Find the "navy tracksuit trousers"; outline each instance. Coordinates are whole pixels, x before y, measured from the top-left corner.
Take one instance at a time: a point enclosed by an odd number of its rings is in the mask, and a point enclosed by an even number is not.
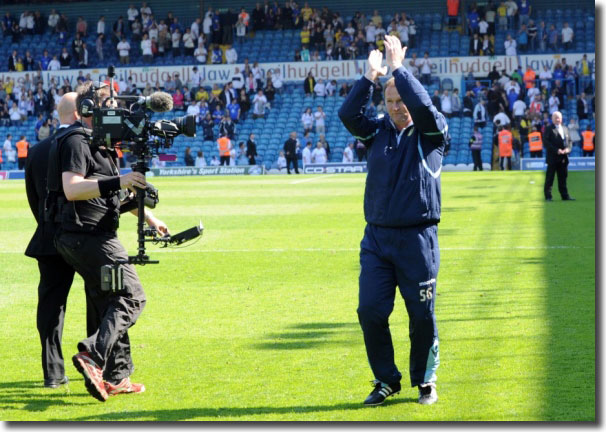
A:
[[[369,362],[376,379],[386,384],[391,384],[400,381],[402,376],[395,365],[393,345],[388,320],[394,306],[396,287],[397,285],[404,300],[409,317],[409,334],[411,345],[409,366],[411,383],[413,387],[423,383],[435,382],[436,378],[435,372],[439,364],[438,334],[434,311],[434,303],[436,292],[436,281],[440,260],[437,236],[437,225],[433,224],[418,227],[398,228],[390,228],[367,224],[361,246],[360,259],[361,271],[359,279],[359,306],[357,310],[360,324],[362,328]]]

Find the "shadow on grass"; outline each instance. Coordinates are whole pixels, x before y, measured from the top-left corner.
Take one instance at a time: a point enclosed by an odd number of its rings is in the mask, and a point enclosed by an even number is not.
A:
[[[89,405],[97,404],[87,393],[74,393],[70,391],[69,385],[60,387],[56,389],[49,389],[44,387],[40,381],[17,381],[13,382],[4,382],[0,383],[0,412],[3,410],[22,410],[30,412],[42,412],[57,407]],[[80,389],[85,390],[81,380],[74,382],[70,380],[70,384]],[[80,401],[86,399],[85,403]]]
[[[598,288],[595,277],[596,251],[596,197],[594,172],[570,172],[568,178],[568,189],[577,202],[560,201],[556,183],[553,190],[554,202],[543,202],[543,225],[545,232],[546,246],[564,245],[579,248],[569,249],[552,247],[545,249],[542,262],[547,282],[546,293],[546,312],[549,322],[549,334],[544,342],[549,351],[547,372],[543,382],[545,390],[542,406],[543,416],[546,420],[569,421],[596,421],[596,399],[599,395],[596,391],[596,357],[599,342],[596,338],[596,307]]]
[[[104,413],[101,415],[86,416],[74,419],[77,421],[100,420],[108,421],[117,420],[138,420],[142,418],[154,421],[180,421],[189,420],[197,418],[211,418],[240,417],[260,415],[283,414],[298,414],[339,411],[347,410],[348,411],[364,409],[368,410],[373,409],[382,409],[379,407],[367,407],[361,403],[345,403],[330,405],[322,405],[275,407],[236,407],[214,408],[197,408],[166,410],[132,411],[109,413]],[[406,398],[390,399],[385,402],[384,406],[390,406],[402,404],[417,404],[417,398]]]
[[[288,350],[307,349],[323,345],[348,344],[348,342],[331,340],[334,335],[341,335],[344,333],[352,333],[360,331],[358,323],[338,323],[318,322],[316,323],[305,323],[292,325],[287,327],[287,331],[276,333],[271,333],[263,338],[267,341],[254,344],[252,348],[266,350]]]

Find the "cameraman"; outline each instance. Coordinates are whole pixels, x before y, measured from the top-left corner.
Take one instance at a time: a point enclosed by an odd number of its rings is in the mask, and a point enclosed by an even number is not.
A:
[[[49,190],[51,185],[51,168],[55,161],[55,182],[59,184],[56,194],[56,204],[60,224],[55,241],[58,252],[84,278],[86,293],[100,316],[100,323],[96,333],[78,343],[79,353],[72,357],[74,365],[83,376],[87,390],[92,396],[101,401],[107,400],[108,396],[121,393],[139,393],[145,390],[144,385],[131,383],[129,377],[134,369],[130,353],[130,344],[127,330],[134,325],[146,302],[145,294],[133,265],[123,264],[123,289],[119,291],[102,291],[100,267],[128,261],[128,254],[116,236],[120,212],[119,191],[127,188],[135,193],[135,187],[144,189],[146,185],[145,175],[134,171],[120,177],[116,151],[102,146],[90,146],[92,119],[82,116],[82,126],[58,137],[55,152],[56,156],[49,167]],[[92,99],[97,107],[109,96],[109,88],[104,83],[96,91],[92,82],[86,82],[77,88],[78,96],[76,102],[79,115]],[[168,234],[167,226],[146,210],[145,221],[161,234]]]

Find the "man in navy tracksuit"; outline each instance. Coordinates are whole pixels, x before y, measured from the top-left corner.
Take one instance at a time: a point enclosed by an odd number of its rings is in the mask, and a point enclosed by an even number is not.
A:
[[[418,80],[402,66],[405,51],[396,37],[386,36],[385,42],[386,60],[394,76],[385,83],[384,96],[389,115],[382,118],[368,118],[363,114],[374,79],[386,73],[386,67],[382,67],[382,53],[376,50],[369,54],[369,68],[364,77],[357,81],[340,110],[339,115],[346,128],[368,148],[368,172],[365,191],[364,210],[367,223],[360,250],[359,305],[357,312],[363,332],[369,362],[375,378],[373,383],[375,387],[364,403],[368,405],[381,405],[388,396],[399,393],[401,376],[394,362],[394,352],[388,321],[394,306],[396,285],[404,299],[409,317],[409,334],[411,343],[410,366],[411,386],[419,386],[419,404],[431,404],[437,401],[435,372],[439,364],[438,335],[434,311],[435,290],[440,257],[437,236],[437,224],[440,219],[440,175],[447,125],[444,116],[434,107],[428,94]]]

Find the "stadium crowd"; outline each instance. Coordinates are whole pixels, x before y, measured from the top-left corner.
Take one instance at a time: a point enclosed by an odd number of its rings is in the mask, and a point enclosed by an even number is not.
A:
[[[196,66],[187,83],[181,80],[178,73],[164,81],[137,88],[131,79],[117,81],[120,93],[149,95],[158,90],[169,92],[173,98],[175,109],[194,115],[204,140],[212,141],[225,137],[229,139],[229,158],[223,158],[223,163],[255,163],[246,143],[233,144],[238,123],[250,116],[254,119],[266,118],[276,94],[282,94],[285,86],[279,68],[263,74],[258,62],[240,59],[233,46],[234,40],[252,36],[260,30],[298,29],[303,49],[296,53],[296,60],[344,59],[365,57],[370,49],[383,49],[384,35],[396,35],[407,47],[415,47],[417,30],[414,20],[404,12],[398,12],[387,22],[376,9],[370,17],[358,12],[347,23],[340,14],[325,7],[313,9],[305,2],[301,8],[295,1],[286,1],[283,6],[266,1],[249,12],[243,7],[238,14],[227,9],[217,13],[212,7],[186,27],[170,11],[165,18],[157,19],[145,1],[138,8],[133,4],[110,26],[101,15],[93,30],[82,16],[72,27],[65,14],[53,9],[46,18],[38,11],[25,10],[16,20],[7,11],[1,22],[3,33],[17,40],[24,34],[46,34],[61,41],[61,51],[56,53],[45,50],[40,58],[34,59],[28,49],[24,54],[13,50],[7,64],[10,71],[27,71],[23,82],[17,83],[12,79],[0,80],[0,126],[19,125],[29,117],[36,116],[35,134],[38,141],[52,133],[58,126],[57,104],[62,95],[73,90],[68,81],[43,83],[41,71],[86,67],[90,59],[85,39],[92,31],[97,37],[96,55],[104,59],[104,38],[110,38],[122,64],[129,65],[132,49],[140,50],[145,63],[152,63],[157,56],[192,56],[200,63],[238,63],[232,81],[222,85],[206,86]],[[500,128],[510,127],[514,140],[514,150],[518,155],[531,132],[543,131],[554,111],[563,109],[571,98],[576,98],[576,114],[567,119],[575,144],[581,146],[580,122],[593,116],[596,110],[592,74],[595,66],[585,56],[573,66],[563,58],[551,70],[546,66],[540,71],[518,69],[510,74],[495,69],[486,77],[467,76],[464,89],[440,87],[434,91],[432,102],[448,117],[472,117],[474,125],[481,127],[488,122],[494,122],[497,135]],[[465,16],[465,30],[470,36],[470,55],[492,55],[495,29],[513,31],[504,42],[512,41],[513,49],[541,51],[567,49],[574,32],[565,24],[558,36],[546,31],[544,20],[537,27],[531,18],[532,8],[527,0],[517,3],[512,0],[495,5],[492,0],[482,7],[471,4]],[[324,97],[347,96],[349,83],[315,78],[311,71],[302,84],[305,95],[313,97],[317,105],[300,114],[304,140],[296,140],[296,156],[305,163],[318,161],[311,154],[321,147],[330,161],[330,147],[325,138],[326,124],[321,101]],[[436,82],[431,73],[432,61],[427,51],[420,57],[414,50],[404,64],[426,87]],[[372,115],[385,114],[381,83],[376,81],[367,111]],[[3,168],[15,167],[13,137],[8,137],[4,144]],[[448,25],[454,28],[458,24],[459,0],[447,0]],[[359,141],[353,144],[358,161],[364,160],[365,148]],[[207,162],[202,154],[197,154],[198,163],[192,155],[183,159],[190,166]],[[76,83],[92,79],[80,71]],[[348,151],[343,151],[343,160],[353,159]],[[315,148],[306,159],[308,144]],[[217,144],[220,156],[228,153]],[[311,131],[317,139],[315,143],[308,137]],[[473,136],[479,139],[477,130]]]

